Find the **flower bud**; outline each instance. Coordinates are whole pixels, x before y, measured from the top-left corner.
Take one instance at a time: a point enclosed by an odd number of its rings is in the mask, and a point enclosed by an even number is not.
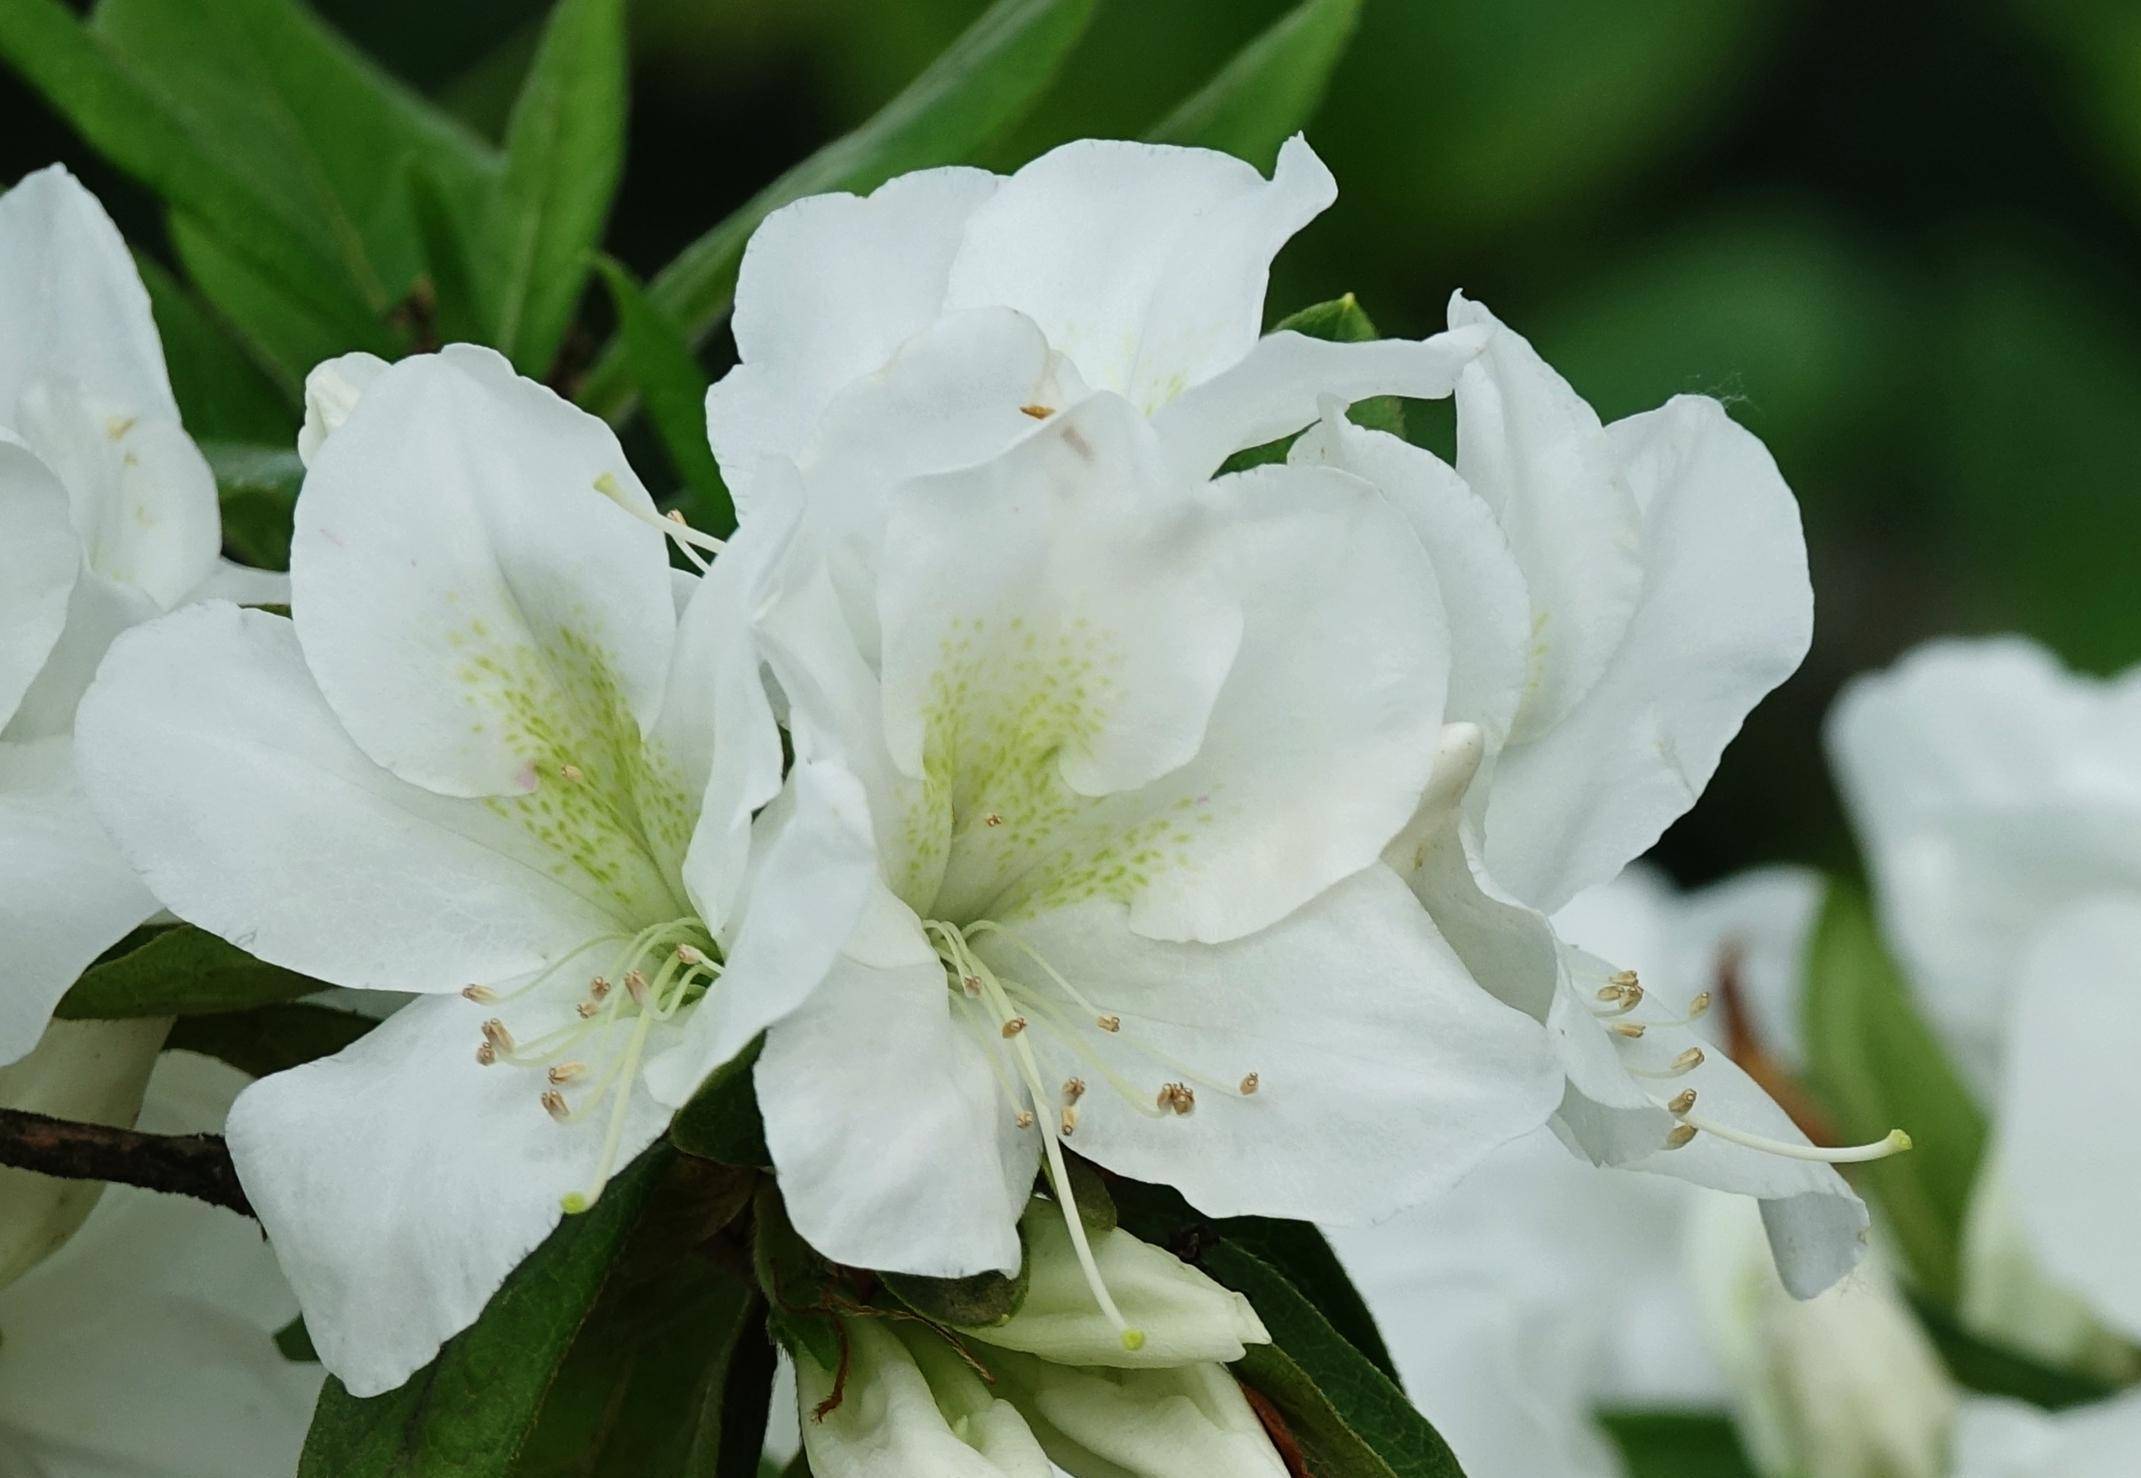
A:
[[[304,420],[298,436],[297,448],[301,462],[309,468],[327,437],[345,423],[370,384],[389,367],[386,361],[368,352],[356,351],[323,362],[313,368],[306,378]]]
[[[1287,1469],[1233,1375],[1221,1364],[1206,1360],[1163,1369],[1127,1369],[1060,1365],[1004,1350],[980,1349],[974,1351],[995,1377],[997,1393],[1015,1405],[1054,1463],[1071,1474],[1105,1473],[1130,1478],[1176,1478],[1188,1474],[1223,1474],[1230,1478],[1285,1478]]]
[[[835,1376],[800,1348],[794,1353],[803,1444],[816,1478],[878,1478],[887,1474],[927,1474],[944,1478],[1051,1478],[1050,1462],[1019,1413],[991,1391],[938,1336],[920,1328],[907,1340],[883,1319],[857,1318],[841,1321],[849,1346],[848,1372],[836,1403],[818,1415],[820,1407],[834,1400]]]
[[[1144,1336],[1136,1350],[1127,1349],[1118,1328],[1103,1315],[1079,1264],[1061,1213],[1050,1202],[1035,1200],[1020,1222],[1030,1282],[1017,1312],[1002,1325],[965,1331],[977,1340],[1063,1364],[1157,1369],[1194,1362],[1230,1363],[1242,1357],[1248,1344],[1268,1343],[1270,1338],[1247,1299],[1166,1252],[1116,1228],[1091,1237],[1100,1279],[1112,1295],[1126,1323]]]
[[[54,1021],[28,1056],[0,1070],[0,1106],[88,1122],[131,1125],[138,1114],[150,1072],[170,1026],[169,1018],[119,1021]],[[104,1186],[98,1181],[58,1179],[23,1170],[0,1169],[0,1287],[4,1287],[64,1244],[94,1208]]]
[[[1876,1255],[1870,1255],[1846,1281],[1807,1301],[1793,1300],[1776,1276],[1755,1202],[1708,1196],[1698,1209],[1690,1248],[1705,1321],[1734,1400],[1740,1433],[1757,1467],[1769,1478],[1818,1473],[1825,1478],[1941,1478],[1959,1399],[1946,1370]]]

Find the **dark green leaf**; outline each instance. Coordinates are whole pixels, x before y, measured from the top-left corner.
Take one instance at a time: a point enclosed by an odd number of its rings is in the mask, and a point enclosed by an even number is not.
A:
[[[417,335],[420,345],[483,341],[484,334],[480,294],[471,262],[470,226],[456,214],[467,207],[458,205],[433,169],[413,164],[405,175],[411,207],[427,265],[429,291],[425,301],[429,318]]]
[[[1622,1453],[1629,1478],[1759,1478],[1746,1455],[1730,1417],[1720,1414],[1655,1411],[1603,1412],[1599,1419]]]
[[[1331,342],[1365,342],[1379,337],[1374,325],[1350,292],[1340,298],[1304,308],[1275,324],[1273,332],[1290,331]],[[1353,424],[1403,437],[1405,429],[1402,401],[1394,397],[1377,397],[1357,403],[1347,411]],[[1222,466],[1222,473],[1283,461],[1295,438],[1290,436],[1236,453]]]
[[[1388,1376],[1339,1334],[1310,1301],[1270,1264],[1234,1242],[1223,1242],[1207,1251],[1202,1264],[1216,1279],[1248,1297],[1273,1338],[1271,1345],[1253,1347],[1236,1371],[1278,1410],[1318,1478],[1461,1478],[1462,1470],[1445,1442]]]
[[[597,262],[611,293],[619,321],[618,338],[631,378],[647,416],[684,485],[683,511],[693,526],[723,537],[735,527],[735,510],[708,441],[705,408],[708,379],[679,328],[653,305],[628,271],[615,261],[605,257]]]
[[[1874,1140],[1899,1127],[1914,1136],[1912,1152],[1858,1168],[1853,1183],[1882,1209],[1918,1288],[1948,1305],[1958,1297],[1960,1232],[1986,1135],[1984,1118],[1913,1005],[1906,984],[1883,948],[1870,906],[1856,887],[1833,883],[1808,947],[1806,1010],[1809,1085],[1832,1118],[1834,1132],[1846,1141]]]
[[[215,936],[186,924],[150,933],[137,944],[92,966],[62,999],[56,1014],[66,1019],[102,1019],[228,1012],[270,1002],[284,1001],[323,989],[321,982],[260,961]]]
[[[357,1040],[378,1024],[372,1017],[306,1002],[283,1002],[247,1010],[179,1018],[167,1039],[166,1048],[189,1050],[219,1059],[256,1078],[331,1056]]]
[[[174,210],[167,222],[173,248],[190,281],[260,356],[273,364],[284,378],[298,385],[313,365],[347,351],[361,349],[394,358],[405,347],[382,318],[367,311],[361,316],[329,312],[303,294],[292,290],[252,261],[248,250],[189,212]]]
[[[725,1164],[771,1167],[771,1157],[765,1146],[763,1121],[755,1096],[752,1070],[762,1048],[762,1037],[708,1077],[690,1102],[675,1117],[668,1132],[671,1142],[684,1153]]]
[[[889,1273],[878,1274],[883,1285],[911,1310],[936,1323],[967,1328],[991,1328],[1008,1321],[1024,1300],[1030,1280],[1030,1267],[1023,1259],[1017,1276],[1007,1276],[993,1270],[961,1278],[935,1278]]]
[[[274,1339],[279,1351],[286,1359],[296,1363],[318,1363],[319,1359],[303,1317],[299,1316],[275,1333]]]
[[[277,570],[287,568],[295,502],[305,470],[294,449],[294,431],[290,444],[275,446],[205,440],[200,447],[215,473],[221,505],[225,546],[233,556],[256,567]]]
[[[449,1341],[436,1359],[397,1390],[368,1399],[354,1398],[333,1378],[323,1388],[299,1467],[299,1478],[486,1478],[509,1474],[539,1415],[543,1401],[672,1155],[659,1144],[613,1181],[591,1209],[564,1222],[506,1281],[474,1325]]]
[[[267,363],[156,261],[137,256],[137,266],[151,297],[152,309],[185,427],[197,441],[222,440],[286,443],[292,441],[301,418],[296,381],[278,378]]]
[[[489,339],[525,373],[538,378],[548,371],[577,308],[622,170],[627,87],[624,0],[558,0],[509,121],[506,135],[504,172],[480,234]]]
[[[764,1307],[739,1258],[725,1264],[710,1242],[748,1202],[753,1173],[675,1156],[546,1395],[539,1418],[512,1471],[516,1478],[604,1478],[617,1473],[649,1478],[751,1474],[762,1442],[773,1349],[764,1332]],[[731,1448],[745,1450],[751,1465],[720,1467]]]
[[[1348,48],[1359,18],[1362,0],[1304,0],[1242,49],[1218,74],[1148,133],[1153,141],[1223,150],[1268,170],[1284,140],[1307,126],[1321,104],[1332,73]]]
[[[1081,1221],[1089,1233],[1096,1235],[1116,1228],[1121,1221],[1106,1174],[1079,1155],[1066,1153],[1064,1158],[1072,1195]]]
[[[840,1335],[835,1318],[828,1312],[833,1286],[830,1266],[795,1232],[776,1188],[770,1182],[760,1187],[754,1202],[753,1268],[769,1307],[768,1324],[775,1338],[792,1350],[800,1348],[825,1369],[836,1368],[840,1360]]]
[[[1085,27],[1095,0],[997,0],[936,61],[862,126],[792,168],[693,244],[655,277],[649,288],[650,301],[695,341],[705,336],[729,310],[744,244],[765,215],[799,197],[833,191],[868,191],[897,174],[959,161],[1022,112],[1047,85]],[[632,389],[621,345],[605,353],[579,394],[583,405],[614,418],[630,403]]]
[[[2010,1397],[2056,1411],[2100,1400],[2114,1392],[2112,1384],[2099,1378],[2045,1364],[2031,1356],[1966,1331],[1947,1309],[1922,1296],[1914,1296],[1911,1302],[1952,1376],[1967,1389],[1986,1395]]]

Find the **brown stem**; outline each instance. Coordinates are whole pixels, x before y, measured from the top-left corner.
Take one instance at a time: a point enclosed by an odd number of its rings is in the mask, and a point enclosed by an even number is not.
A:
[[[0,1108],[0,1165],[62,1178],[102,1180],[190,1197],[249,1216],[255,1215],[240,1183],[224,1139],[216,1135],[164,1135],[111,1126],[58,1119],[21,1110]]]

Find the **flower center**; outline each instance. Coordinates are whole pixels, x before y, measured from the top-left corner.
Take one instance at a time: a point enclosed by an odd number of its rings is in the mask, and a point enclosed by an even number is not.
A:
[[[542,1013],[553,1020],[567,970],[611,948],[608,967],[591,977],[565,1023],[522,1040],[500,1012],[484,1020],[475,1054],[478,1065],[542,1069],[539,1105],[560,1125],[578,1124],[608,1106],[608,1125],[590,1189],[563,1197],[566,1213],[584,1212],[597,1201],[615,1170],[629,1105],[652,1032],[667,1026],[701,998],[723,970],[710,934],[696,917],[682,917],[651,925],[635,934],[610,933],[584,941],[532,978],[506,991],[480,984],[467,985],[460,994],[472,1002],[489,1007],[535,998],[554,1009]]]
[[[1883,1158],[1912,1149],[1911,1137],[1899,1127],[1874,1142],[1852,1146],[1829,1147],[1800,1144],[1752,1133],[1695,1113],[1699,1090],[1688,1085],[1667,1099],[1645,1094],[1679,1121],[1665,1136],[1664,1149],[1682,1149],[1701,1133],[1755,1151],[1797,1160],[1834,1164],[1859,1163]],[[1652,1033],[1688,1028],[1707,1013],[1713,1001],[1710,991],[1698,992],[1681,1016],[1637,1018],[1636,1011],[1654,1002],[1632,969],[1611,973],[1596,990],[1588,1008],[1617,1045],[1634,1055],[1656,1040]],[[1682,1049],[1664,1063],[1626,1061],[1624,1065],[1635,1078],[1664,1083],[1684,1078],[1704,1065],[1707,1054],[1699,1044]]]
[[[1014,1125],[1039,1134],[1054,1198],[1062,1210],[1078,1261],[1101,1311],[1119,1331],[1126,1350],[1142,1347],[1144,1334],[1128,1325],[1099,1274],[1062,1157],[1061,1142],[1075,1134],[1087,1081],[1078,1075],[1065,1079],[1058,1092],[1050,1090],[1033,1043],[1042,1032],[1085,1062],[1098,1078],[1138,1112],[1149,1117],[1187,1116],[1195,1110],[1198,1089],[1245,1098],[1260,1091],[1260,1075],[1252,1070],[1231,1084],[1198,1073],[1124,1031],[1121,1015],[1098,1006],[1025,939],[998,922],[984,919],[964,926],[928,919],[923,926],[943,963],[956,1017],[970,1032],[1008,1100],[1015,1105]],[[1175,1075],[1150,1096],[1115,1069],[1097,1047],[1104,1040],[1135,1052]],[[995,969],[975,950],[975,939],[993,935],[1022,955],[1038,972],[1031,978]]]

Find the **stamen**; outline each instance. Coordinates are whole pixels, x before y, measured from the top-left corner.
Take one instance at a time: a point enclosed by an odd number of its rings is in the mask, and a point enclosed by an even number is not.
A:
[[[1021,413],[1036,420],[1045,419],[1055,413],[1054,407],[1038,404],[1027,404],[1020,407]]]
[[[1796,1144],[1749,1133],[1687,1115],[1679,1127],[1708,1133],[1729,1143],[1791,1159],[1828,1164],[1862,1163],[1883,1159],[1909,1150],[1914,1146],[1910,1136],[1901,1129],[1893,1129],[1879,1141],[1855,1146],[1827,1147]]]
[[[1027,1021],[1024,1016],[1013,1016],[1003,1022],[1000,1030],[1003,1037],[1007,1039],[1015,1037],[1026,1029]]]
[[[971,997],[978,997],[981,992],[981,982],[978,976],[969,973],[962,976],[962,985],[967,995]]]
[[[479,984],[471,984],[464,987],[459,993],[466,999],[479,1004],[491,1004],[499,999],[498,993],[489,987]]]
[[[564,1096],[554,1088],[543,1092],[540,1100],[543,1107],[554,1120],[562,1124],[570,1120],[571,1114]]]
[[[624,974],[623,983],[635,1006],[645,1011],[650,1000],[647,980],[642,972],[634,968]]]
[[[1014,1123],[1019,1130],[1031,1129],[1035,1123],[1035,1116],[1030,1111],[1020,1110],[1014,1115]]]
[[[1083,1079],[1074,1076],[1064,1081],[1063,1092],[1066,1106],[1076,1105],[1087,1091],[1087,1085]]]
[[[679,944],[674,952],[677,961],[688,966],[697,966],[706,963],[706,956],[695,947],[689,944]]]
[[[513,1052],[515,1044],[514,1039],[502,1019],[493,1016],[484,1022],[481,1029],[486,1042],[499,1052],[508,1055]]]
[[[1004,824],[1004,819],[1000,813],[992,811],[983,816],[984,825],[990,828],[998,828]]]
[[[1121,1020],[1119,1016],[1111,1013],[1098,1016],[1095,1022],[1101,1030],[1112,1034],[1121,1031]]]
[[[1697,1099],[1697,1091],[1690,1088],[1675,1096],[1667,1105],[1668,1111],[1677,1116],[1685,1116],[1693,1107]]]
[[[590,981],[590,993],[592,998],[597,1001],[604,999],[613,988],[612,982],[603,976],[597,975]]]
[[[1645,1035],[1646,1027],[1644,1023],[1630,1022],[1612,1022],[1607,1029],[1620,1036],[1630,1039],[1639,1039]]]
[[[559,771],[560,778],[570,783],[576,783],[584,778],[584,773],[579,766],[571,763],[565,763],[560,766]]]
[[[583,1019],[592,1019],[602,1009],[596,1001],[583,1001],[576,1006],[576,1013]]]
[[[1691,1001],[1687,1010],[1686,1021],[1691,1022],[1699,1019],[1707,1013],[1713,1001],[1712,993],[1706,990],[1697,994]]]
[[[1640,987],[1640,983],[1638,973],[1631,969],[1624,969],[1614,973],[1607,978],[1610,986],[1622,988]]]
[[[569,1061],[552,1066],[547,1073],[548,1080],[555,1085],[568,1084],[584,1076],[587,1071],[587,1064],[579,1061]]]
[[[1193,1112],[1195,1105],[1195,1091],[1186,1084],[1179,1082],[1171,1082],[1163,1085],[1158,1096],[1158,1105],[1164,1109],[1171,1109],[1177,1116],[1186,1116]]]
[[[1663,1147],[1668,1150],[1676,1150],[1684,1147],[1696,1137],[1697,1130],[1690,1124],[1682,1123],[1675,1126],[1666,1136]]]
[[[489,1066],[494,1064],[497,1059],[496,1050],[489,1041],[480,1042],[475,1051],[475,1059],[480,1066]]]
[[[1666,1069],[1654,1070],[1632,1067],[1628,1070],[1635,1076],[1656,1080],[1679,1078],[1701,1066],[1706,1059],[1702,1047],[1690,1047],[1678,1054]]]
[[[1078,1113],[1075,1107],[1067,1107],[1061,1111],[1060,1126],[1060,1132],[1062,1136],[1069,1137],[1074,1133],[1078,1122]]]
[[[1240,1093],[1244,1096],[1251,1096],[1258,1092],[1260,1085],[1260,1075],[1255,1072],[1251,1072],[1242,1079],[1239,1086]]]

